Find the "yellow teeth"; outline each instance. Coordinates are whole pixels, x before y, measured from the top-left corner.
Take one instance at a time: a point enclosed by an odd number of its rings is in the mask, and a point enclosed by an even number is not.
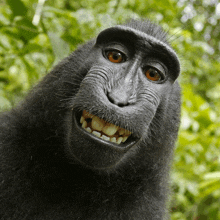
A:
[[[92,131],[92,135],[93,134],[98,137],[101,137],[101,133],[96,131]]]
[[[96,116],[95,115],[92,119],[92,124],[91,122],[92,129],[99,131],[103,131],[102,130],[105,125],[105,121],[104,120],[99,118]]]
[[[87,132],[91,133],[100,138],[104,140],[109,141],[114,143],[119,144],[126,141],[131,134],[131,132],[115,125],[107,122],[105,120],[101,119],[98,117],[89,113],[84,110],[80,119],[80,123],[82,124],[82,128],[84,128]]]
[[[102,132],[109,136],[113,136],[117,131],[118,130],[118,126],[114,125],[110,123],[105,123],[107,124],[103,127]]]

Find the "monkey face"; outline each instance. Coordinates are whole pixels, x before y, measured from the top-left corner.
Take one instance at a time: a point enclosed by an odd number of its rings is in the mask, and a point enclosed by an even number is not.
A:
[[[160,121],[164,120],[162,116],[157,112],[165,112],[167,109],[167,101],[172,92],[175,81],[178,76],[180,71],[178,58],[173,50],[164,42],[152,36],[129,27],[122,26],[118,26],[106,30],[100,33],[84,65],[88,68],[88,70],[80,85],[79,90],[72,100],[72,111],[69,120],[71,124],[68,134],[68,150],[72,157],[81,164],[97,169],[111,169],[118,166],[133,155],[140,153],[141,149],[150,147],[151,140],[156,138],[161,139],[151,132],[151,128],[160,125]]]

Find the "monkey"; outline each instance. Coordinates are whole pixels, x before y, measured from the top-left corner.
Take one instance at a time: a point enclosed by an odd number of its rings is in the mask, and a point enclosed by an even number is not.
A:
[[[180,64],[177,54],[169,44],[167,34],[160,26],[148,20],[132,20],[124,24],[119,24],[101,31],[95,39],[90,40],[72,53],[51,70],[30,92],[22,102],[9,111],[1,113],[0,122],[0,220],[7,220],[114,220],[162,220],[169,219],[168,203],[169,197],[169,176],[175,143],[177,138],[180,120],[181,93],[178,78],[180,71]]]

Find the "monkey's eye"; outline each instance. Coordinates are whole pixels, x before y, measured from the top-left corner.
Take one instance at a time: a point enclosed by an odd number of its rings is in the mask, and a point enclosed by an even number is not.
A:
[[[116,63],[120,63],[125,61],[125,55],[119,51],[115,50],[110,50],[105,52],[106,54],[107,59],[111,62]]]
[[[163,79],[163,76],[160,72],[160,71],[155,68],[151,67],[148,67],[146,71],[145,72],[146,77],[150,80],[153,81],[159,81]]]

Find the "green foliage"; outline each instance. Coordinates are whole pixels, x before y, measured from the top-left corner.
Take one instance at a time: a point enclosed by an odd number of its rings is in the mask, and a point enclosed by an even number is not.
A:
[[[174,161],[172,177],[172,186],[174,193],[171,200],[171,216],[173,220],[215,220],[220,219],[220,110],[220,46],[220,14],[216,9],[218,1],[154,0],[102,0],[85,0],[73,1],[47,0],[43,6],[36,0],[0,0],[0,109],[9,109],[21,100],[30,88],[58,62],[66,56],[79,45],[95,36],[102,29],[125,21],[130,18],[148,18],[160,24],[170,35],[169,40],[180,56],[182,67],[182,74],[180,80],[182,87],[182,120]]]
[[[220,122],[219,117],[206,101],[197,94],[194,93],[191,85],[183,85],[183,98],[182,117],[181,130],[175,155],[174,162],[175,162],[173,178],[174,185],[173,185],[175,193],[174,196],[173,205],[175,208],[174,219],[197,219],[198,217],[202,219],[219,219],[220,213],[220,209],[219,205],[220,199],[220,183],[219,172],[215,171],[220,169],[220,159],[219,155],[220,139]],[[207,206],[207,199],[214,205]],[[184,213],[184,216],[179,214]]]
[[[8,4],[13,14],[13,17],[18,16],[26,15],[27,11],[27,9],[22,1],[18,0],[15,1],[11,0],[7,0],[7,4]]]

